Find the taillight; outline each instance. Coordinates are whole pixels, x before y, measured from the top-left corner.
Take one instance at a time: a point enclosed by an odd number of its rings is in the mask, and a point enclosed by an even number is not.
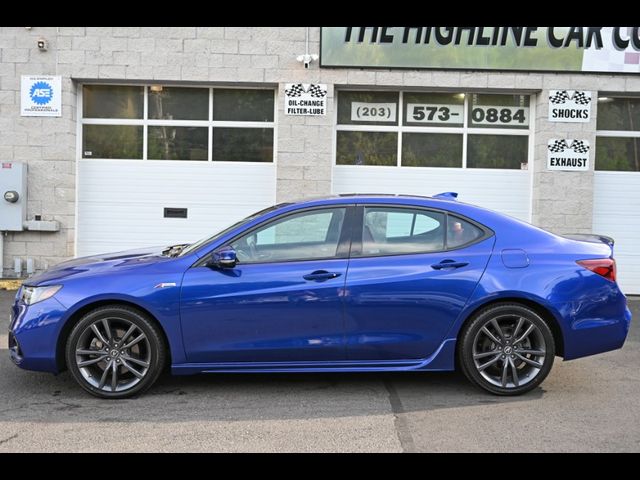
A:
[[[614,259],[608,258],[604,258],[600,259],[595,259],[583,260],[577,261],[578,264],[587,269],[597,274],[602,276],[608,280],[615,282],[616,280],[616,263]]]

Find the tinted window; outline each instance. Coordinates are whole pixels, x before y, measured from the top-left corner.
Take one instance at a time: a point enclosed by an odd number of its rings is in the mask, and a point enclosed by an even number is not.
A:
[[[397,166],[397,144],[398,134],[385,132],[337,131],[337,142],[336,161],[338,165],[376,165]]]
[[[207,143],[208,129],[205,127],[188,127],[166,126],[149,126],[148,131],[148,158],[160,160],[207,160],[207,156],[208,142]]]
[[[528,136],[502,135],[468,135],[468,145],[467,168],[474,168],[522,169],[527,168],[528,158]]]
[[[463,135],[455,134],[429,133],[403,133],[402,156],[402,166],[437,167],[462,167]]]
[[[208,120],[209,114],[209,90],[204,88],[187,88],[156,86],[149,89],[148,96],[148,102],[149,119],[182,120]]]
[[[640,138],[610,137],[597,137],[596,144],[595,170],[620,171],[640,171]]]
[[[273,162],[273,128],[231,128],[213,127],[213,161],[265,162]]]
[[[449,214],[448,220],[447,241],[447,248],[454,248],[471,243],[482,237],[484,233],[481,229],[470,223],[458,217]]]
[[[247,121],[270,122],[274,121],[274,90],[233,89],[214,89],[213,112],[213,119],[217,121]]]
[[[343,222],[345,216],[346,208],[314,210],[286,216],[254,231],[235,241],[232,246],[236,251],[240,263],[270,262],[297,260],[309,260],[321,258],[330,258],[336,256]]]
[[[341,91],[338,96],[338,124],[343,125],[349,125],[353,124],[364,125],[398,125],[398,110],[399,96],[398,92],[375,92],[353,91]]]
[[[474,128],[493,128],[526,129],[529,127],[529,109],[530,97],[526,95],[482,94],[472,94],[470,100],[470,105],[468,111],[468,126]]]
[[[114,159],[142,159],[143,137],[143,126],[117,125],[83,125],[83,143],[82,158],[89,158]]]
[[[640,98],[616,98],[603,96],[598,99],[597,126],[597,130],[640,131]]]
[[[134,119],[142,119],[143,115],[144,92],[143,87],[129,86],[95,85],[85,85],[83,88],[83,118],[111,118]]]
[[[414,209],[379,207],[365,207],[362,237],[362,255],[387,255],[444,251],[445,216],[441,213],[418,209]]]
[[[418,93],[404,92],[404,112],[403,124],[415,126],[437,126],[450,127],[455,126],[462,127],[465,98],[465,93]]]

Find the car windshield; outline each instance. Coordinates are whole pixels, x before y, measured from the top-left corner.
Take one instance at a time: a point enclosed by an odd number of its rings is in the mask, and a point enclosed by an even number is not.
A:
[[[282,203],[267,208],[253,214],[241,220],[210,237],[206,237],[192,244],[187,245],[179,252],[177,256],[183,256],[198,249],[203,246],[212,242],[223,236],[232,230],[250,222],[260,216],[286,205],[288,203]]]

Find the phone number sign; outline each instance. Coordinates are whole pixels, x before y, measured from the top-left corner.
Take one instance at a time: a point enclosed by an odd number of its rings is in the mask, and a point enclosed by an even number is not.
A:
[[[488,106],[474,106],[471,110],[470,126],[476,125],[515,126],[520,126],[524,127],[529,125],[529,107]]]
[[[528,107],[500,106],[488,105],[471,105],[468,126],[472,127],[476,126],[517,127],[525,128],[529,126],[530,111]],[[462,126],[464,124],[465,108],[464,104],[444,104],[406,103],[405,124],[446,125]],[[362,102],[351,102],[351,122],[384,122],[397,123],[397,103]]]
[[[488,126],[494,126],[527,127],[529,124],[529,107],[485,106],[472,106],[468,125],[472,127],[477,125]],[[406,123],[453,124],[463,125],[464,109],[463,105],[457,104],[446,105],[432,104],[415,104],[407,103]]]
[[[395,122],[397,114],[397,103],[384,103],[362,102],[351,102],[351,121],[358,122]]]
[[[464,108],[461,104],[456,105],[424,104],[417,104],[409,103],[407,106],[406,123],[429,123],[452,124],[463,124]]]

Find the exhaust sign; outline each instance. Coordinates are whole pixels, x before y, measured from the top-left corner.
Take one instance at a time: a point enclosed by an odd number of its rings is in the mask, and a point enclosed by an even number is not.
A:
[[[576,171],[587,171],[589,168],[589,158],[590,146],[589,141],[585,140],[563,139],[551,139],[548,143],[548,157],[547,170],[553,170]]]

